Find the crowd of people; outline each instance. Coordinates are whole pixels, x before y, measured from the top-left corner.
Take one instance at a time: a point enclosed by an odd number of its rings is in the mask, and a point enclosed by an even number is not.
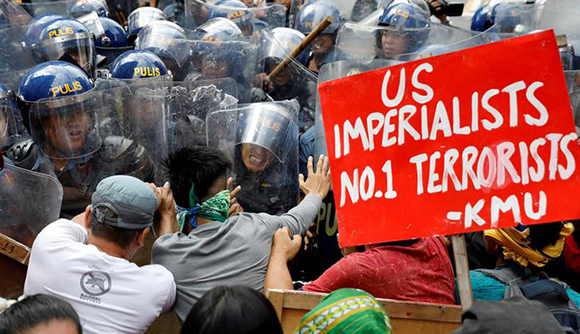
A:
[[[461,4],[438,0],[175,0],[119,1],[109,0],[0,0],[0,234],[13,243],[31,249],[24,261],[3,247],[0,269],[13,273],[16,284],[1,282],[0,333],[145,333],[164,312],[176,314],[182,333],[283,333],[278,316],[265,294],[272,288],[328,294],[323,301],[304,316],[295,331],[299,333],[392,333],[395,329],[379,298],[452,306],[461,304],[449,240],[441,236],[340,248],[331,178],[317,89],[317,83],[553,28],[568,38],[558,44],[577,129],[580,85],[580,62],[574,52],[578,29],[572,21],[580,12],[580,0],[537,1],[501,0],[484,1],[470,14]],[[463,326],[454,333],[580,333],[580,230],[580,221],[567,221],[466,234],[474,306],[463,314]],[[333,20],[324,30],[315,29],[329,17]],[[468,26],[455,26],[471,15]],[[27,270],[14,264],[14,260],[27,263]],[[180,329],[166,328],[162,332],[175,333]],[[18,287],[18,271],[24,279]]]

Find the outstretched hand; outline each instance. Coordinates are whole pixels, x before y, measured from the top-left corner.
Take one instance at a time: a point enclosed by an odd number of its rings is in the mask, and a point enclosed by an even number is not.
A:
[[[294,258],[299,251],[301,246],[302,239],[300,235],[294,235],[291,239],[290,234],[288,227],[282,227],[277,230],[274,236],[272,246],[271,252],[273,256],[279,256],[284,258],[288,261]]]
[[[308,178],[305,182],[303,173],[299,175],[299,179],[300,189],[307,195],[312,193],[318,195],[322,199],[324,199],[328,193],[331,185],[331,181],[328,158],[323,155],[322,154],[319,158],[316,168],[316,171],[314,171],[313,166],[313,158],[311,155],[308,160]]]

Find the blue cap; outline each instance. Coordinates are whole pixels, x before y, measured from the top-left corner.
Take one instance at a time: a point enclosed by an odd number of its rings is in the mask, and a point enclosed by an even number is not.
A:
[[[98,222],[104,224],[124,229],[137,230],[152,226],[155,212],[158,206],[158,202],[155,192],[144,182],[132,176],[119,175],[108,177],[100,182],[92,196],[92,213]],[[114,213],[114,217],[105,214],[101,209],[106,208]]]

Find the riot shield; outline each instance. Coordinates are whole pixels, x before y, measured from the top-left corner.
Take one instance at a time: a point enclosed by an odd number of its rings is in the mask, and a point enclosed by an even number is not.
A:
[[[210,19],[218,17],[223,17],[234,21],[246,36],[251,36],[263,29],[272,29],[276,27],[284,27],[286,24],[286,7],[280,4],[270,4],[255,8],[244,8],[220,5],[218,1],[185,0],[185,8],[187,21],[195,22],[196,27],[201,25]]]
[[[27,261],[18,251],[19,245],[15,244],[12,240],[27,247],[31,247],[36,236],[44,227],[58,219],[63,195],[63,189],[57,179],[51,176],[26,170],[7,163],[4,168],[0,168],[0,233],[3,237],[0,240],[0,267],[4,275],[0,285],[0,296],[7,298],[18,298],[22,293],[27,267],[20,263]],[[12,239],[8,241],[5,237]]]
[[[500,33],[519,35],[522,35],[530,32],[534,30],[536,26],[537,12],[537,8],[532,4],[513,2],[507,2],[494,5],[489,14],[494,23],[498,28]]]
[[[566,35],[569,44],[573,46],[574,50],[580,50],[580,33],[578,17],[580,17],[580,2],[576,0],[562,0],[558,1],[547,1],[536,5],[536,29],[554,29],[555,35]]]
[[[429,27],[419,28],[406,28],[386,27],[368,26],[347,22],[339,31],[337,41],[337,48],[349,55],[353,59],[371,60],[377,58],[405,60],[410,60],[406,55],[416,53],[427,45],[438,45],[445,46],[459,43],[463,41],[471,40],[481,33],[470,31],[435,23],[430,23]]]
[[[15,25],[24,25],[28,24],[32,19],[29,13],[24,10],[19,4],[13,1],[7,0],[0,0],[0,29],[6,26]]]
[[[264,212],[272,214],[281,214],[286,212],[297,204],[299,194],[298,181],[298,128],[297,123],[298,103],[294,101],[271,103],[254,103],[234,110],[220,110],[208,113],[207,120],[208,145],[222,150],[230,157],[233,164],[230,174],[234,179],[234,183],[241,186],[241,191],[237,194],[237,199],[246,212]]]
[[[126,138],[143,147],[146,153],[155,166],[155,183],[162,184],[167,180],[163,174],[161,165],[168,152],[168,135],[173,132],[174,125],[168,117],[169,113],[167,97],[171,86],[171,81],[166,77],[131,80],[110,80],[109,85],[118,87],[103,90],[104,86],[101,81],[97,87],[101,90],[99,94],[105,108],[107,115],[101,127],[106,137],[113,136]]]
[[[565,76],[572,109],[577,133],[580,131],[580,71],[576,70],[577,71],[565,71]]]
[[[32,0],[20,5],[33,17],[37,17],[41,15],[49,13],[62,15],[64,16],[68,16],[70,7],[77,2],[74,0],[48,1],[41,1]]]
[[[16,98],[14,92],[11,90],[6,90],[6,86],[0,84],[0,91],[0,150],[5,150],[11,146],[14,143],[18,141],[27,134],[20,112],[16,103]]]
[[[31,50],[26,48],[24,42],[28,26],[18,25],[12,25],[0,27],[0,42],[2,46],[0,49],[0,74],[32,68],[36,63],[32,57]]]
[[[240,39],[242,40],[228,41],[191,40],[193,72],[188,75],[187,81],[204,80],[211,80],[225,78],[231,78],[236,81],[238,88],[238,98],[242,103],[246,103],[250,101],[251,89],[252,83],[256,73],[256,66],[258,50],[258,44],[256,40],[250,39]]]
[[[92,194],[100,180],[113,175],[131,175],[149,183],[155,180],[156,169],[151,155],[139,142],[139,133],[134,129],[143,124],[137,125],[130,111],[132,107],[146,109],[142,106],[135,106],[134,100],[138,93],[133,93],[133,89],[126,86],[121,86],[102,91],[95,89],[72,97],[49,101],[42,101],[32,104],[30,114],[31,136],[41,152],[39,156],[40,163],[48,163],[64,188],[64,194],[61,215],[68,218],[81,213],[90,203]],[[150,136],[153,141],[159,138],[152,133]],[[155,100],[155,95],[148,91],[150,98]],[[76,89],[74,85],[62,89]],[[163,147],[152,143],[150,147]]]
[[[267,80],[267,76],[279,65],[304,38],[303,34],[296,30],[287,28],[277,28],[269,32],[263,32],[262,37],[261,48],[259,65],[262,72],[258,74],[254,80],[254,87],[252,90],[252,102],[269,101],[280,101],[296,99],[300,103],[299,124],[300,132],[303,133],[309,128],[314,125],[314,115],[316,96],[316,87],[317,79],[315,74],[299,62],[294,59],[275,75]]]
[[[237,83],[231,78],[221,78],[223,79],[192,81],[194,82],[174,82],[169,92],[168,99],[169,121],[174,125],[168,135],[170,144],[169,151],[173,151],[179,147],[188,146],[206,145],[207,141],[205,120],[209,111],[214,110],[232,109],[237,107]]]

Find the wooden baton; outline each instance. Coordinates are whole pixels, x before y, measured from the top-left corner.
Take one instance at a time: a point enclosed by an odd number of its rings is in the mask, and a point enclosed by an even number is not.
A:
[[[296,47],[268,76],[268,80],[272,80],[275,76],[291,62],[292,58],[296,58],[299,54],[311,44],[313,40],[323,32],[333,21],[332,16],[328,16]]]

